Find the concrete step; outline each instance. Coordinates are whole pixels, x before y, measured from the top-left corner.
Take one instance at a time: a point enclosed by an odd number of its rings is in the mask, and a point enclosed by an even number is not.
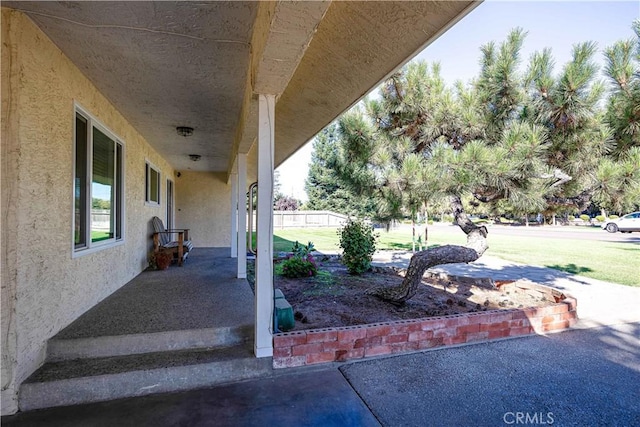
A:
[[[46,363],[22,384],[20,391],[19,404],[22,411],[103,401],[160,393],[180,391],[211,386],[217,384],[270,375],[272,371],[272,358],[256,358],[253,354],[251,342],[229,347],[184,350],[110,357],[91,358]]]
[[[87,358],[97,358],[167,351],[171,351],[237,345],[247,341],[253,335],[253,325],[249,324],[240,326],[184,330],[111,336],[103,336],[84,338],[54,338],[49,340],[47,346],[47,362],[60,361]]]

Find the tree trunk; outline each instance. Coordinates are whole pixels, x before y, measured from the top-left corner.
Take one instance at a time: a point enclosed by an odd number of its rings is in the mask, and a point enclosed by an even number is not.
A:
[[[467,263],[477,260],[488,248],[486,239],[487,233],[486,226],[478,227],[464,213],[460,196],[451,196],[451,203],[456,223],[467,235],[467,246],[448,245],[422,251],[415,253],[412,257],[405,277],[401,285],[394,287],[383,287],[371,289],[368,293],[389,302],[400,305],[414,296],[422,280],[424,273],[427,269],[437,265],[453,263]]]
[[[428,225],[425,225],[425,233],[424,248],[427,249],[428,245]]]
[[[428,211],[425,210],[425,233],[424,246],[425,250],[427,249],[428,245],[428,230],[429,218]]]
[[[415,255],[416,249],[416,235],[415,222],[413,218],[412,219],[412,253],[414,253]]]

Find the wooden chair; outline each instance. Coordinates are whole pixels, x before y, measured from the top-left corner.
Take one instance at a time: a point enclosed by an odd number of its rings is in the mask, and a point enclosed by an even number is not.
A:
[[[152,223],[154,231],[153,235],[154,253],[160,252],[161,250],[171,252],[178,261],[178,265],[181,266],[186,259],[193,246],[188,235],[189,229],[174,229],[166,230],[161,219],[155,216],[152,219]],[[172,239],[173,235],[177,235],[177,240]]]

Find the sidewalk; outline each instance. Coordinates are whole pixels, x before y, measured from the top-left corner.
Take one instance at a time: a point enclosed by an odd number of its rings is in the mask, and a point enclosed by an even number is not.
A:
[[[343,366],[340,370],[383,426],[507,426],[511,425],[584,426],[639,426],[640,419],[640,323],[569,331],[547,336],[535,336],[359,362]]]
[[[535,282],[556,288],[576,298],[578,302],[578,315],[580,319],[576,327],[581,328],[625,323],[640,322],[640,287],[631,287],[583,277],[544,267],[534,266],[515,263],[491,256],[483,255],[478,261],[467,264],[455,264],[441,265],[430,270],[436,272],[442,272],[454,275],[473,277],[489,277],[495,280],[516,280],[525,278]],[[374,256],[373,264],[379,266],[392,266],[400,268],[406,268],[413,253],[404,251],[379,251]]]

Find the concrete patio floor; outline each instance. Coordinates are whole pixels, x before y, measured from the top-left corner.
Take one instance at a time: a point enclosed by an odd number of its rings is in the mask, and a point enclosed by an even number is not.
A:
[[[227,327],[247,325],[252,326],[254,322],[254,296],[246,280],[236,278],[236,259],[230,258],[230,248],[194,248],[183,267],[173,264],[165,271],[144,271],[120,289],[84,314],[57,335],[56,339],[70,339],[200,329]]]
[[[183,267],[173,266],[163,271],[145,271],[81,316],[47,342],[47,358],[44,364],[20,385],[19,404],[22,411],[59,406],[86,404],[158,393],[176,392],[271,375],[273,369],[270,357],[259,359],[253,355],[254,296],[247,281],[235,279],[237,260],[231,258],[229,248],[198,248],[193,250]]]

